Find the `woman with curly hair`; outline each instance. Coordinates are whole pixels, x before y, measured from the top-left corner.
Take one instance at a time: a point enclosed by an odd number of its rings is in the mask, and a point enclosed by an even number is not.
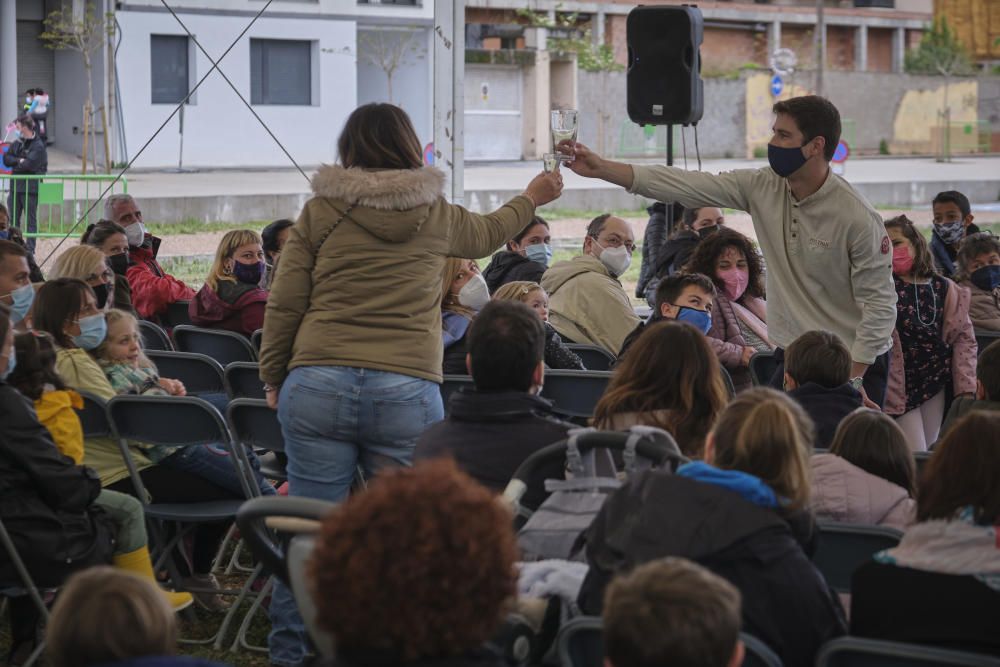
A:
[[[617,365],[605,392],[595,407],[593,424],[601,430],[625,430],[634,425],[654,426],[670,432],[685,455],[694,458],[702,457],[706,437],[728,399],[718,362],[702,332],[690,324],[667,320],[648,326]]]
[[[337,653],[335,664],[357,667],[415,664],[460,667],[504,665],[502,657],[484,645],[500,625],[506,602],[515,594],[517,549],[510,514],[496,501],[492,493],[458,470],[453,461],[440,459],[381,474],[366,492],[354,495],[325,518],[309,568],[317,610],[317,624],[332,636]]]
[[[684,270],[691,273],[700,273],[711,278],[717,289],[717,297],[713,305],[712,326],[708,333],[709,342],[721,362],[729,371],[738,392],[751,384],[748,368],[750,359],[757,352],[771,352],[774,348],[767,336],[766,309],[762,262],[750,239],[736,231],[724,228],[700,241]]]

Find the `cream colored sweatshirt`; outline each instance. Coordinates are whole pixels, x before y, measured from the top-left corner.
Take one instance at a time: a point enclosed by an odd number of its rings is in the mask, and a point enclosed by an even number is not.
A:
[[[871,205],[842,178],[831,173],[818,191],[798,202],[792,195],[786,181],[769,168],[733,171],[715,175],[670,167],[635,165],[631,192],[663,201],[677,201],[687,207],[706,206],[728,207],[749,212],[767,265],[766,277],[768,338],[784,349],[798,336],[810,330],[827,330],[841,337],[851,350],[853,361],[870,365],[877,356],[889,350],[896,317],[896,298],[891,270],[892,249],[881,218]]]

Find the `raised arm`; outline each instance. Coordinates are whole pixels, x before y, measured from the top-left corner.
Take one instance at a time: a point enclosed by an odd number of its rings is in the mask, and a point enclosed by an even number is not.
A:
[[[687,207],[700,206],[718,206],[747,211],[749,207],[748,192],[751,188],[750,180],[753,170],[743,170],[723,173],[718,175],[658,165],[631,165],[604,159],[582,144],[577,143],[572,149],[566,141],[558,147],[560,152],[573,154],[575,159],[567,165],[573,172],[585,177],[598,178],[625,188],[631,192],[662,201],[676,201]]]

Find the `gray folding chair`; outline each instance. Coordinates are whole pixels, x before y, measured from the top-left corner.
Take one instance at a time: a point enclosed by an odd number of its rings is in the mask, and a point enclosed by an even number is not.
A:
[[[210,329],[187,325],[180,325],[173,328],[173,337],[175,346],[179,351],[203,354],[217,361],[220,365],[225,366],[233,362],[255,362],[257,358],[256,352],[247,338],[239,333],[220,329]]]
[[[548,370],[545,374],[542,396],[553,402],[555,411],[565,416],[582,420],[592,417],[594,408],[604,392],[612,374],[608,371]]]
[[[252,499],[243,505],[237,515],[236,522],[244,539],[265,570],[277,578],[291,590],[308,633],[321,656],[330,659],[334,657],[332,638],[315,624],[316,607],[305,581],[305,564],[313,546],[313,536],[319,529],[321,519],[336,508],[336,504],[308,498],[275,496]],[[246,626],[264,595],[263,590],[244,620]],[[245,628],[241,627],[238,637],[245,635]],[[234,641],[233,650],[238,645]]]
[[[736,395],[735,386],[730,374],[726,368],[720,365],[719,366],[723,382],[726,388],[729,398],[732,398]]]
[[[48,610],[40,593],[17,550],[2,520],[0,520],[0,541],[7,558],[12,562],[20,580],[20,586],[15,585],[11,582],[0,583],[0,597],[18,597],[27,595],[37,609],[41,617],[47,626],[49,615]],[[42,640],[23,664],[23,667],[30,667],[36,663],[44,650],[44,640]]]
[[[261,473],[265,478],[283,481],[287,479],[284,455],[285,445],[280,425],[277,418],[277,412],[271,409],[263,399],[237,398],[230,402],[226,415],[229,426],[237,441],[254,451],[267,450],[266,454],[259,456]]]
[[[821,647],[817,657],[816,667],[1000,667],[1000,657],[953,650],[949,650],[923,645],[849,637],[842,637],[828,642]]]
[[[604,667],[604,652],[602,632],[602,620],[598,617],[581,616],[570,620],[560,628],[557,638],[557,651],[561,667]],[[746,649],[742,667],[783,667],[783,663],[773,650],[757,638],[746,633],[740,633],[740,639]]]
[[[580,357],[586,369],[594,371],[608,371],[616,360],[616,357],[599,346],[583,344],[568,344],[565,346]]]
[[[225,380],[228,394],[231,399],[245,398],[260,399],[266,399],[262,381],[259,376],[259,364],[255,362],[232,362],[224,367]]]
[[[166,313],[160,318],[166,327],[174,327],[180,325],[188,325],[192,324],[189,312],[190,300],[182,300],[167,305]]]
[[[255,351],[258,356],[259,356],[262,340],[263,329],[257,329],[251,336],[251,345]]]
[[[223,417],[213,405],[197,397],[179,397],[119,395],[107,402],[108,420],[126,465],[138,499],[143,503],[145,513],[151,524],[150,541],[156,548],[155,568],[166,567],[177,584],[180,580],[170,557],[185,535],[199,523],[231,521],[244,501],[259,494],[245,454],[235,443]],[[221,445],[225,447],[243,491],[244,499],[181,503],[158,503],[148,495],[131,454],[129,440],[141,443],[179,447]],[[246,581],[216,634],[205,640],[183,640],[188,643],[215,643],[216,648],[220,648],[233,617],[249,594],[251,585],[259,572],[255,572]],[[166,539],[162,527],[169,524],[176,526],[173,537]]]
[[[140,334],[142,338],[143,348],[146,350],[173,351],[173,346],[167,333],[163,328],[152,322],[145,320],[139,320],[138,323]]]
[[[814,563],[831,587],[838,593],[850,593],[852,575],[857,569],[870,560],[875,553],[897,546],[902,536],[902,532],[893,528],[822,521],[818,522],[819,534],[818,547],[813,559]]]
[[[156,366],[161,377],[180,380],[185,386],[188,394],[209,395],[225,395],[226,389],[223,367],[215,360],[203,354],[180,352],[158,351],[148,351],[147,356]]]
[[[753,386],[768,386],[778,367],[778,363],[775,359],[773,352],[760,352],[753,355],[750,360],[749,367],[749,371]]]

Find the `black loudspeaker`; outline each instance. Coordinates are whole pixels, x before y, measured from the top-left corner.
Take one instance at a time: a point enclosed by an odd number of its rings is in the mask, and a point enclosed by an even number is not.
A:
[[[700,49],[703,39],[703,18],[700,9],[690,6],[639,6],[632,10],[627,17],[628,66],[627,71],[627,110],[630,120],[640,124],[659,125],[678,124],[685,125],[697,122],[702,118],[704,102],[703,82],[700,76]]]

